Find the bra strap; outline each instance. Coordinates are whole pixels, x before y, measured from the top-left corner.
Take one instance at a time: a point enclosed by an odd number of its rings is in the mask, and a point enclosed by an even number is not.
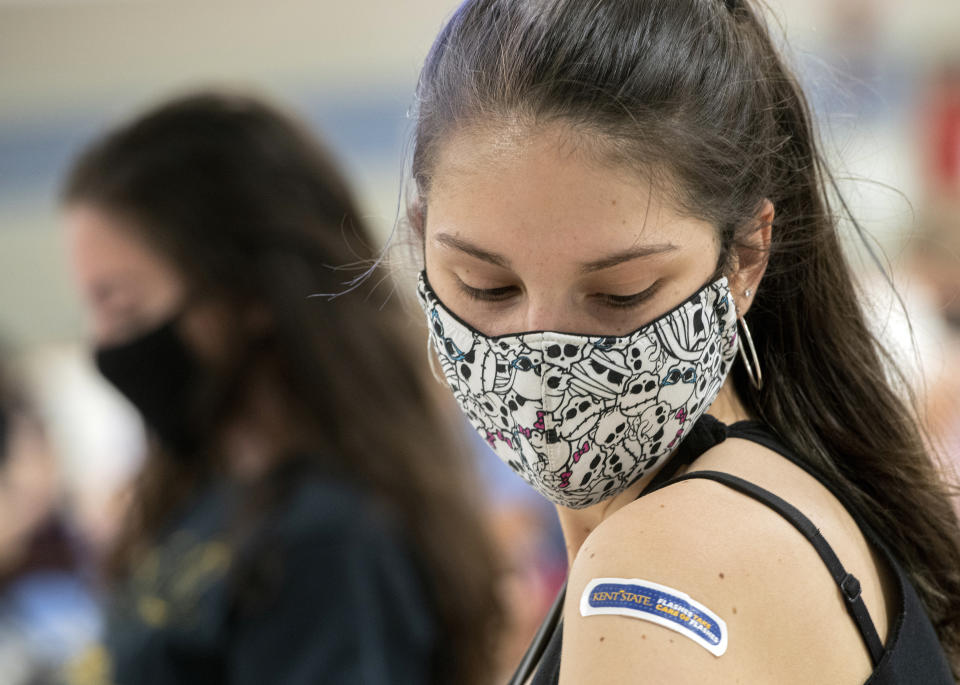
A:
[[[670,484],[695,478],[713,480],[749,496],[771,508],[792,524],[813,546],[828,569],[842,594],[848,612],[855,623],[865,643],[875,668],[883,656],[884,648],[862,597],[860,583],[854,575],[847,572],[832,548],[814,524],[801,512],[792,505],[776,495],[750,482],[729,474],[715,471],[695,471],[673,479]]]

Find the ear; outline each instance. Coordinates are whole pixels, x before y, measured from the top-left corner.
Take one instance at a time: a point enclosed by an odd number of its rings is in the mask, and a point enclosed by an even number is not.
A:
[[[772,226],[775,215],[775,207],[769,199],[764,199],[752,220],[752,225],[739,240],[733,251],[733,265],[728,275],[728,279],[738,315],[742,317],[747,313],[755,297],[768,263]]]

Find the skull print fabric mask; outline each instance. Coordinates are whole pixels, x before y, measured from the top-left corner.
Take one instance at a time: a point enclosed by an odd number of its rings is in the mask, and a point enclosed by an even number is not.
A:
[[[470,327],[442,304],[422,271],[417,292],[444,375],[464,413],[497,455],[542,495],[554,503],[573,508],[586,507],[620,493],[670,454],[717,396],[736,354],[736,314],[725,277],[708,285],[667,314],[623,337],[578,335],[556,332],[534,332],[488,337]]]

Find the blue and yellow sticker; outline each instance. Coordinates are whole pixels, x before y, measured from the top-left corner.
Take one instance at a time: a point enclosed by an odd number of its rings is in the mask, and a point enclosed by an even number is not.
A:
[[[640,579],[596,578],[588,584],[581,598],[580,611],[582,616],[599,615],[622,615],[657,623],[691,639],[718,657],[726,652],[728,640],[727,628],[723,619],[689,596],[675,589]]]

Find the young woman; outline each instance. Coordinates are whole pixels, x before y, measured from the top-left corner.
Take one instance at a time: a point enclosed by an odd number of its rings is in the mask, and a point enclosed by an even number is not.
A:
[[[80,157],[65,187],[66,222],[74,271],[91,318],[99,369],[139,408],[157,441],[132,496],[131,510],[113,562],[116,583],[104,645],[78,673],[100,673],[108,683],[318,683],[473,682],[483,677],[495,605],[491,561],[463,488],[463,474],[413,359],[423,359],[420,346],[410,351],[403,316],[370,279],[347,294],[351,263],[368,269],[372,242],[342,179],[326,152],[297,123],[255,99],[201,93],[165,104],[98,141]]]
[[[416,190],[409,215],[425,261],[418,289],[443,373],[467,416],[498,455],[557,506],[571,563],[562,620],[554,629],[548,624],[515,679],[542,683],[949,683],[960,664],[960,529],[905,397],[892,377],[882,345],[867,330],[830,206],[832,179],[822,163],[805,98],[775,48],[758,5],[746,0],[466,0],[438,36],[421,73],[412,172]]]

